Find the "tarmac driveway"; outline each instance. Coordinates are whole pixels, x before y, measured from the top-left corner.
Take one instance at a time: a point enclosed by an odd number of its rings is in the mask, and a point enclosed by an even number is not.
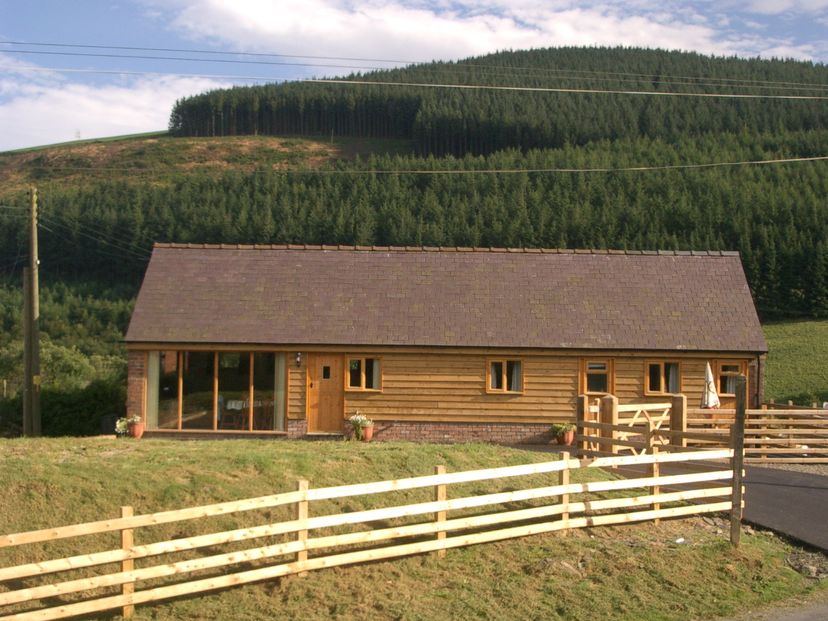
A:
[[[745,489],[745,505],[744,520],[749,522],[784,534],[816,548],[828,552],[828,476],[762,467],[746,466]]]

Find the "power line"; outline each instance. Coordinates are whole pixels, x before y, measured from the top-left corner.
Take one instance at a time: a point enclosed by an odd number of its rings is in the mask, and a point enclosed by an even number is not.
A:
[[[77,227],[86,229],[92,234],[96,235],[99,241],[121,248],[125,251],[132,252],[138,256],[147,254],[139,249],[131,248],[134,240],[114,236],[110,232],[86,223],[82,223],[76,219],[71,219],[63,217],[76,225]],[[51,225],[61,227],[66,231],[73,234],[80,232],[73,229],[67,224],[43,212],[40,217],[45,218]]]
[[[68,234],[76,234],[97,242],[108,246],[123,253],[128,253],[134,259],[139,259],[144,260],[150,257],[148,252],[136,250],[107,240],[82,230],[73,230],[61,222],[52,219],[42,218],[42,221],[49,225],[62,228]],[[43,226],[46,230],[71,243],[76,243],[67,239],[46,226]]]
[[[263,171],[253,170],[247,174],[265,174],[328,175],[363,175],[367,174],[384,175],[407,174],[436,175],[450,175],[544,173],[603,173],[642,172],[723,167],[772,165],[795,163],[828,161],[828,156],[812,156],[808,157],[778,158],[767,160],[748,160],[687,164],[617,167],[572,168],[560,167],[538,168],[488,169],[315,169],[288,170],[284,169]],[[126,167],[53,167],[39,166],[31,168],[50,170],[94,172],[129,172],[137,174],[156,175],[169,171],[169,169],[138,169]]]
[[[95,247],[87,247],[92,251],[99,254],[116,258],[125,259],[123,258],[133,259],[140,258],[138,257],[130,256],[117,253],[109,252],[103,249]],[[54,235],[58,238],[70,244],[74,244],[77,243],[58,232],[53,230],[44,224],[39,224],[42,228]],[[146,257],[140,257],[143,260],[148,259],[149,255],[144,256]]]
[[[443,89],[508,91],[523,92],[537,92],[583,94],[607,94],[647,96],[689,97],[712,98],[757,99],[795,100],[828,100],[828,96],[802,95],[785,95],[726,93],[702,93],[655,91],[632,91],[613,89],[587,89],[540,87],[499,86],[491,85],[449,84],[410,82],[395,82],[340,79],[303,79],[299,82],[325,84],[412,87]]]
[[[516,71],[539,74],[572,74],[621,76],[641,78],[649,80],[655,79],[702,80],[743,85],[790,86],[798,86],[820,90],[828,89],[828,84],[820,84],[801,82],[766,80],[754,80],[743,78],[715,78],[708,76],[678,76],[666,74],[645,74],[630,72],[619,72],[595,70],[560,69],[541,67],[515,67],[459,61],[450,65],[442,61],[368,58],[341,56],[298,55],[275,52],[260,53],[254,52],[225,51],[184,48],[166,48],[131,46],[119,46],[41,42],[0,41],[0,44],[13,45],[23,45],[89,49],[108,49],[156,52],[193,53],[215,55],[231,55],[251,57],[260,57],[305,58],[317,60],[327,60],[361,62],[377,62],[400,65],[428,65],[421,69],[439,70],[475,68],[494,69],[512,74]],[[398,69],[398,66],[388,68],[375,68],[381,70]]]
[[[37,50],[5,50],[4,53],[11,54],[27,54],[40,55],[67,56],[145,60],[156,60],[237,64],[279,66],[320,67],[342,69],[375,69],[375,67],[369,67],[353,65],[284,62],[256,60],[239,60],[227,59],[162,56],[135,55],[108,53],[56,52]]]
[[[42,42],[0,41],[0,44],[11,45],[23,45],[89,49],[107,49],[183,53],[195,53],[215,55],[232,55],[256,57],[308,58],[318,60],[326,60],[393,63],[400,64],[415,64],[432,62],[428,60],[403,60],[333,56],[301,55],[278,53],[264,53],[233,51],[224,51],[184,48],[165,48],[130,46],[120,46]]]

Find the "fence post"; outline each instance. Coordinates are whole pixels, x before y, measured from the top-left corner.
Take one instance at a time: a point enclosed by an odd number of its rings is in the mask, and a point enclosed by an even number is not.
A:
[[[439,484],[435,486],[435,500],[439,502],[447,500],[447,492],[445,484]],[[444,510],[435,512],[435,520],[437,523],[446,521],[447,512]],[[437,475],[442,475],[446,473],[446,469],[444,465],[439,465],[435,467],[434,473]],[[446,537],[446,531],[437,531],[437,540],[444,540]],[[446,556],[446,549],[439,549],[437,552],[437,558],[443,558]]]
[[[572,457],[568,451],[562,451],[560,459],[567,462],[567,467],[559,471],[559,485],[570,485],[570,470],[568,465],[568,461]],[[561,519],[564,525],[568,527],[569,515],[568,507],[570,500],[570,496],[568,492],[561,495],[560,502],[563,509],[561,515]],[[567,533],[568,528],[561,531],[563,535]]]
[[[131,529],[121,529],[121,546],[124,551],[130,550],[134,544],[134,531]],[[136,582],[132,581],[122,584],[122,596],[131,596],[134,592]],[[134,559],[128,558],[121,561],[121,572],[128,572],[134,570]],[[134,604],[127,604],[122,607],[122,618],[132,618],[135,609]],[[134,513],[132,506],[121,506],[121,518],[133,517]]]
[[[654,478],[660,477],[660,464],[654,461],[651,466],[651,476]],[[651,493],[654,497],[660,495],[660,485],[655,484],[652,486]],[[653,457],[657,456],[659,452],[659,448],[656,446],[652,446],[652,453]],[[652,509],[657,512],[660,508],[660,503],[654,502],[652,505]],[[659,525],[660,521],[659,517],[654,519],[654,525]]]
[[[746,393],[747,385],[745,376],[741,375],[736,378],[736,407],[735,420],[731,432],[731,446],[734,452],[732,463],[733,477],[730,538],[732,545],[738,547],[740,542],[742,511],[742,496],[744,452],[744,438],[746,407]]]
[[[309,507],[306,493],[309,488],[309,481],[300,478],[297,482],[297,491],[302,492],[306,492],[301,494],[301,499],[295,504],[295,516],[297,520],[307,520],[309,516]],[[308,557],[307,549],[302,549],[296,553],[296,562],[302,562],[307,561]],[[308,538],[308,529],[297,530],[297,541],[302,542],[306,542]],[[307,571],[300,571],[297,575],[302,578],[307,575]]]
[[[671,438],[671,444],[677,447],[686,448],[687,444],[686,436],[682,435],[687,432],[687,399],[685,395],[679,394],[672,397],[670,422]]]
[[[613,395],[605,395],[600,402],[600,422],[606,424],[618,426],[618,398]],[[614,430],[601,430],[600,436],[614,440],[617,436],[617,432]],[[609,447],[609,452],[613,455],[617,454],[617,446],[611,443]],[[604,450],[604,447],[599,447],[599,450]]]
[[[588,433],[586,428],[581,425],[585,421],[590,420],[589,403],[587,395],[578,395],[576,398],[576,434],[583,436],[585,437],[578,441],[577,445],[579,449],[578,453],[581,457],[585,456],[590,447],[586,437]]]

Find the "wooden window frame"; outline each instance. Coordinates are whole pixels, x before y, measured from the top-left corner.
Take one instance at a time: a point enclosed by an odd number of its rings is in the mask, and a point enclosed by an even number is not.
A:
[[[485,390],[487,394],[504,395],[519,395],[524,393],[525,389],[525,361],[521,358],[510,357],[508,358],[487,358],[485,365]],[[520,390],[516,391],[507,389],[508,384],[507,377],[507,362],[516,362],[520,364]],[[492,388],[491,375],[491,371],[492,363],[501,363],[502,367],[501,376],[501,389]]]
[[[682,390],[682,365],[680,360],[660,359],[651,359],[644,362],[644,396],[671,396],[677,394],[681,394]],[[666,364],[675,364],[678,368],[678,386],[676,392],[670,392],[666,390],[667,386],[665,367]],[[650,375],[649,371],[650,365],[660,365],[661,386],[664,388],[661,390],[652,390],[650,387]]]
[[[580,378],[580,394],[599,396],[614,394],[615,388],[615,377],[614,358],[592,357],[581,359]],[[588,365],[591,363],[597,363],[606,364],[607,384],[608,392],[600,392],[588,391]]]
[[[383,361],[381,356],[369,355],[371,356],[355,356],[350,355],[345,356],[344,373],[344,390],[348,392],[382,393],[383,389],[384,380],[383,373]],[[370,359],[375,360],[379,365],[379,386],[375,388],[366,388],[366,360]],[[360,387],[350,385],[350,363],[355,360],[360,360]]]
[[[253,430],[253,417],[255,397],[254,372],[254,357],[255,353],[272,354],[283,354],[287,357],[289,352],[285,350],[201,350],[197,349],[175,350],[166,349],[164,350],[147,350],[147,357],[151,351],[172,351],[176,352],[177,376],[177,427],[173,429],[154,428],[150,431],[173,432],[178,431],[200,433],[208,432],[227,433],[238,433],[279,434],[283,435],[287,433],[287,429],[279,431],[271,430]],[[220,353],[232,353],[247,354],[249,358],[249,368],[247,398],[249,403],[245,429],[233,430],[222,429],[218,427],[219,358]],[[195,351],[206,351],[213,354],[212,394],[212,429],[183,429],[183,414],[184,362],[186,354]],[[286,357],[284,380],[285,386],[284,406],[286,427],[289,419],[290,383],[290,366]],[[144,387],[144,401],[142,417],[146,417],[146,400],[148,365],[145,364],[143,377]]]
[[[744,374],[747,378],[748,370],[748,362],[744,360],[724,359],[717,359],[715,362],[715,367],[714,376],[716,384],[716,389],[720,397],[735,398],[737,394],[731,393],[719,392],[721,388],[721,378],[724,376],[728,376],[735,377]],[[722,367],[728,365],[738,366],[738,372],[726,372],[722,371]]]

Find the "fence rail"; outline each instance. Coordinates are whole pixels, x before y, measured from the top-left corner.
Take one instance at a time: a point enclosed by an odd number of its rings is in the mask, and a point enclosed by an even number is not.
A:
[[[579,460],[566,453],[557,461],[448,474],[439,465],[434,475],[335,487],[311,488],[307,481],[299,481],[295,491],[239,501],[133,516],[131,507],[124,507],[120,518],[0,536],[0,548],[38,544],[55,539],[119,532],[120,548],[0,568],[0,620],[28,621],[57,619],[120,608],[125,617],[131,616],[134,606],[318,569],[424,553],[562,530],[733,510],[734,466],[717,462],[716,469],[696,473],[662,476],[660,464],[690,461],[733,459],[733,450],[658,453]],[[295,519],[232,530],[147,543],[134,542],[145,527],[278,507],[291,506]],[[314,502],[431,487],[433,501],[313,516]],[[449,498],[448,489],[453,484],[495,480],[501,482],[521,477],[557,474],[557,480],[548,485]],[[572,483],[569,475],[576,470],[631,465],[647,465],[647,477]],[[210,555],[138,567],[136,561],[164,554],[177,554],[209,547]],[[287,537],[278,543],[213,554],[216,546],[277,536]],[[45,582],[53,573],[97,568],[85,577]],[[183,575],[211,570],[215,575],[182,582]],[[455,512],[496,506],[493,512],[459,514]],[[239,563],[268,562],[259,568],[240,570]],[[356,526],[363,529],[332,533],[326,529]],[[179,581],[155,586],[155,582],[166,577]],[[109,594],[103,596],[89,591],[109,588]],[[118,570],[100,574],[106,564]],[[387,520],[408,520],[389,527]],[[138,587],[152,579],[153,586]],[[382,528],[370,526],[383,520]]]
[[[745,415],[745,463],[828,463],[828,410],[783,409],[748,409]],[[696,431],[705,432],[727,427],[733,423],[734,410],[709,410],[693,409],[688,411],[688,427]]]
[[[580,454],[593,456],[649,452],[655,447],[672,450],[732,447],[731,431],[736,419],[736,409],[714,409],[688,408],[684,396],[675,396],[670,404],[618,404],[618,400],[610,395],[591,403],[583,396],[579,398],[577,440]],[[744,445],[745,463],[828,463],[828,409],[766,409],[746,409],[744,427]]]

